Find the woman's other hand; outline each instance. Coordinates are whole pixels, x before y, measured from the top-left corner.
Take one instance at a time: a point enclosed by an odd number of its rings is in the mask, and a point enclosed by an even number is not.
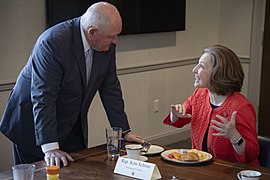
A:
[[[226,118],[222,116],[218,115],[216,115],[217,118],[221,120],[221,122],[214,120],[211,121],[213,125],[212,124],[212,128],[216,130],[217,132],[218,133],[213,133],[213,136],[223,136],[230,139],[236,139],[234,138],[239,137],[239,132],[237,131],[235,123],[236,117],[237,112],[235,110],[232,114],[231,119],[229,120]]]
[[[171,107],[171,111],[174,116],[177,116],[181,118],[190,118],[192,117],[191,114],[186,114],[186,110],[185,106],[184,106],[181,104],[172,104]]]

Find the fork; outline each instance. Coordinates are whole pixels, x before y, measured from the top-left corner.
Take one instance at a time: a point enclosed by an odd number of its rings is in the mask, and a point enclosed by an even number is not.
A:
[[[146,153],[149,149],[151,145],[151,143],[149,142],[144,141],[146,142],[142,143],[142,148],[141,152]]]

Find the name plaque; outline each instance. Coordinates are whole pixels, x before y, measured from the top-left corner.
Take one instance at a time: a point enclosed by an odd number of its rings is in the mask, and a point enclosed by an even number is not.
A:
[[[116,164],[114,171],[114,173],[123,175],[139,179],[151,180],[152,179],[161,179],[161,176],[157,166],[156,165],[156,164],[136,160],[122,157],[119,157]]]

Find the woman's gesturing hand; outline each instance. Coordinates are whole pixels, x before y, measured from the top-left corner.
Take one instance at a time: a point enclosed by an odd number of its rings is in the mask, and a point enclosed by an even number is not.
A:
[[[237,130],[236,129],[235,121],[237,112],[235,110],[232,114],[230,121],[226,118],[222,116],[218,115],[216,115],[217,118],[221,120],[221,122],[214,120],[214,119],[211,121],[213,125],[212,124],[212,128],[216,130],[217,132],[218,133],[213,133],[214,136],[223,136],[227,138],[233,139],[236,135],[237,134],[239,134]]]
[[[181,118],[190,118],[192,117],[191,114],[186,114],[186,110],[185,106],[184,106],[181,104],[172,104],[171,107],[171,112],[174,113],[172,114]]]

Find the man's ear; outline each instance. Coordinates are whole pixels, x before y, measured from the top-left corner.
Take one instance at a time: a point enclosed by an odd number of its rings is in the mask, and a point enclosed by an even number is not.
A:
[[[97,29],[95,28],[97,27],[91,26],[88,30],[87,32],[90,39],[91,38],[94,36],[94,35]]]

